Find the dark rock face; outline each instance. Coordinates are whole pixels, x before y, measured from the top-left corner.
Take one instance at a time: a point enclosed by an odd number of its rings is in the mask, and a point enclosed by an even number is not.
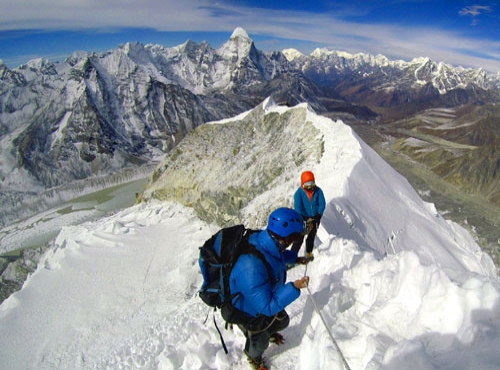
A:
[[[12,137],[10,152],[19,167],[24,169],[45,189],[73,181],[106,174],[131,165],[141,165],[170,150],[190,131],[205,122],[230,117],[254,107],[270,95],[275,94],[293,104],[309,100],[318,107],[317,99],[318,91],[300,72],[292,71],[285,57],[280,53],[266,54],[256,49],[252,41],[244,37],[237,37],[230,40],[217,51],[205,43],[197,44],[190,41],[178,48],[166,49],[159,46],[144,46],[140,44],[130,44],[100,55],[73,55],[62,63],[35,61],[12,72],[3,65],[0,71],[0,118],[2,135]],[[8,177],[10,168],[2,171],[2,177]]]
[[[29,274],[35,271],[38,266],[41,256],[48,248],[48,246],[43,246],[41,247],[28,249],[21,251],[19,257],[0,257],[0,303],[2,302],[12,294],[21,288]]]

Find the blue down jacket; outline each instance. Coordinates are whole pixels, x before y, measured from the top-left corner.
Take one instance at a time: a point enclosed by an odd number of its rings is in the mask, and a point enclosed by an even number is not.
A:
[[[313,193],[312,200],[309,199],[305,191],[300,187],[296,191],[294,195],[294,209],[302,215],[304,219],[310,218],[314,218],[314,216],[318,215],[322,216],[325,209],[326,204],[323,192],[318,186],[316,186]]]
[[[263,262],[256,256],[249,254],[241,255],[233,267],[230,276],[230,281],[229,283],[231,294],[240,293],[239,298],[235,298],[235,302],[234,306],[249,315],[254,317],[260,314],[269,317],[273,316],[284,309],[288,305],[300,296],[300,291],[294,287],[292,282],[286,283],[286,263],[293,264],[297,258],[297,253],[290,250],[286,250],[282,253],[279,252],[279,248],[266,230],[252,234],[249,238],[249,243],[253,245],[262,253],[269,264],[272,277],[272,281],[269,281],[267,269]]]

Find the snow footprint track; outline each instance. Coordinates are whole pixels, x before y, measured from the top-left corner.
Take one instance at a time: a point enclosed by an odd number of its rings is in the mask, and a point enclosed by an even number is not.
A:
[[[235,343],[234,336],[226,329],[223,334],[228,344],[231,348],[229,357],[224,354],[219,340],[213,340],[217,335],[213,326],[212,315],[211,312],[205,326],[201,325],[207,315],[206,306],[196,301],[197,297],[187,300],[176,310],[148,329],[129,338],[122,344],[101,363],[95,368],[132,369],[157,369],[204,368],[204,364],[216,361],[219,369],[232,369],[233,364],[238,361],[237,353],[242,353],[242,344]]]

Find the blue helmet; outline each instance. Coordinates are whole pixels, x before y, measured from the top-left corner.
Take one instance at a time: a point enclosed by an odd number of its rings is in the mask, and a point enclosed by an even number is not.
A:
[[[298,234],[302,233],[304,228],[302,216],[296,211],[292,209],[283,207],[275,210],[270,214],[267,227],[267,230],[280,237],[285,238],[293,234]]]

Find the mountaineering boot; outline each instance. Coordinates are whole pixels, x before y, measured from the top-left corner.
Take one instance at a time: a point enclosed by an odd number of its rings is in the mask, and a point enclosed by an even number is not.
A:
[[[274,333],[270,335],[270,337],[269,342],[277,345],[281,345],[285,343],[285,340],[283,336],[279,333]]]
[[[252,358],[245,352],[245,354],[247,358],[247,360],[250,365],[252,369],[257,370],[268,370],[262,356],[256,357],[257,358]]]
[[[305,256],[305,257],[308,262],[312,262],[314,259],[313,253],[311,252],[307,252]]]

